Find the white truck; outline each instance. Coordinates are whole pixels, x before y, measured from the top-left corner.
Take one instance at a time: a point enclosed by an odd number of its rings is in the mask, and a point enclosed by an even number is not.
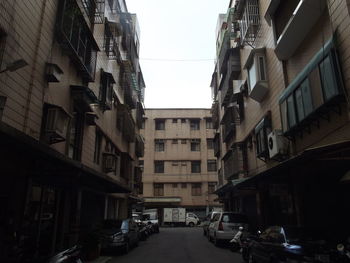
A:
[[[186,209],[184,208],[164,208],[163,213],[163,221],[164,225],[179,226],[188,226],[192,227],[200,223],[200,221],[196,214],[190,212],[186,213]]]

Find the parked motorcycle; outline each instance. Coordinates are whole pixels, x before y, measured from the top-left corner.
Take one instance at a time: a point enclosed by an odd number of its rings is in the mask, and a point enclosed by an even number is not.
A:
[[[81,247],[77,246],[73,246],[75,247],[70,248],[59,253],[55,255],[49,259],[48,263],[83,263],[83,261],[81,259]]]
[[[231,246],[231,251],[235,252],[241,249],[242,247],[242,240],[243,232],[243,228],[244,227],[240,226],[238,231],[232,240],[230,240]],[[242,252],[242,251],[243,250],[239,251]]]
[[[344,244],[340,243],[337,246],[337,252],[336,262],[343,263],[349,263],[350,261],[350,237],[346,240],[348,241]]]

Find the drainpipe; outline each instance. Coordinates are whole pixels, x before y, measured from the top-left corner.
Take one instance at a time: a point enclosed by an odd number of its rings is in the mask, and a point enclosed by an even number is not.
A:
[[[40,21],[36,40],[34,48],[34,59],[32,65],[29,83],[29,86],[26,98],[27,98],[25,105],[25,110],[23,128],[23,132],[25,133],[29,133],[27,132],[28,126],[28,121],[32,96],[34,84],[35,74],[37,70],[38,56],[42,35],[42,31],[44,19],[45,10],[46,8],[47,0],[43,0],[41,7]]]

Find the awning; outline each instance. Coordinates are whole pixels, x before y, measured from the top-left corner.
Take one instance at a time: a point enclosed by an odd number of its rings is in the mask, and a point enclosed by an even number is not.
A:
[[[332,38],[328,40],[325,44],[316,54],[311,60],[304,68],[293,80],[289,85],[282,93],[279,98],[279,104],[286,100],[289,96],[310,73],[312,72],[323,59],[335,46],[335,41],[333,36]]]
[[[53,184],[65,187],[70,187],[74,185],[85,187],[98,191],[102,191],[106,193],[128,193],[131,191],[129,187],[117,181],[105,174],[95,170],[85,165],[78,161],[73,160],[62,154],[45,144],[23,133],[4,123],[0,123],[0,149],[8,149],[18,153],[18,158],[25,158],[29,162],[32,160],[35,170],[29,172],[34,177],[49,184]]]
[[[181,197],[144,197],[143,199],[145,203],[180,203],[181,201]]]

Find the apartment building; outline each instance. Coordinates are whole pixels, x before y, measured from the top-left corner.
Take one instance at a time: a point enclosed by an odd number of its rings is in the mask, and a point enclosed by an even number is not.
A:
[[[145,85],[138,59],[139,51],[139,32],[136,14],[129,14],[124,0],[54,0],[20,1],[3,0],[0,5],[0,144],[1,182],[0,186],[1,222],[2,244],[17,244],[21,241],[31,245],[30,252],[39,257],[46,256],[75,244],[80,236],[87,233],[105,218],[126,218],[131,211],[131,207],[138,199],[137,195],[141,184],[141,169],[138,165],[138,158],[143,155],[144,142],[139,132],[143,117],[143,98]],[[6,257],[6,248],[1,256]]]
[[[204,216],[212,209],[221,205],[215,200],[218,197],[214,194],[217,184],[217,163],[214,153],[213,146],[214,130],[212,126],[212,121],[210,109],[183,109],[145,109],[145,115],[144,128],[142,132],[145,139],[145,152],[143,162],[144,167],[142,180],[143,184],[143,197],[145,207],[152,208],[159,208],[160,218],[162,218],[162,208],[167,207],[183,207],[190,211],[194,211],[199,217]]]
[[[350,219],[345,211],[349,210],[349,205],[345,200],[349,200],[349,155],[350,139],[349,106],[349,54],[348,49],[350,36],[347,28],[350,22],[348,1],[306,0],[287,1],[231,0],[226,14],[219,15],[217,31],[217,58],[211,84],[214,101],[212,106],[213,124],[216,131],[214,142],[215,155],[218,159],[219,188],[216,192],[227,210],[244,212],[250,216],[254,226],[261,227],[274,224],[336,226],[340,233],[349,227],[347,223]]]

